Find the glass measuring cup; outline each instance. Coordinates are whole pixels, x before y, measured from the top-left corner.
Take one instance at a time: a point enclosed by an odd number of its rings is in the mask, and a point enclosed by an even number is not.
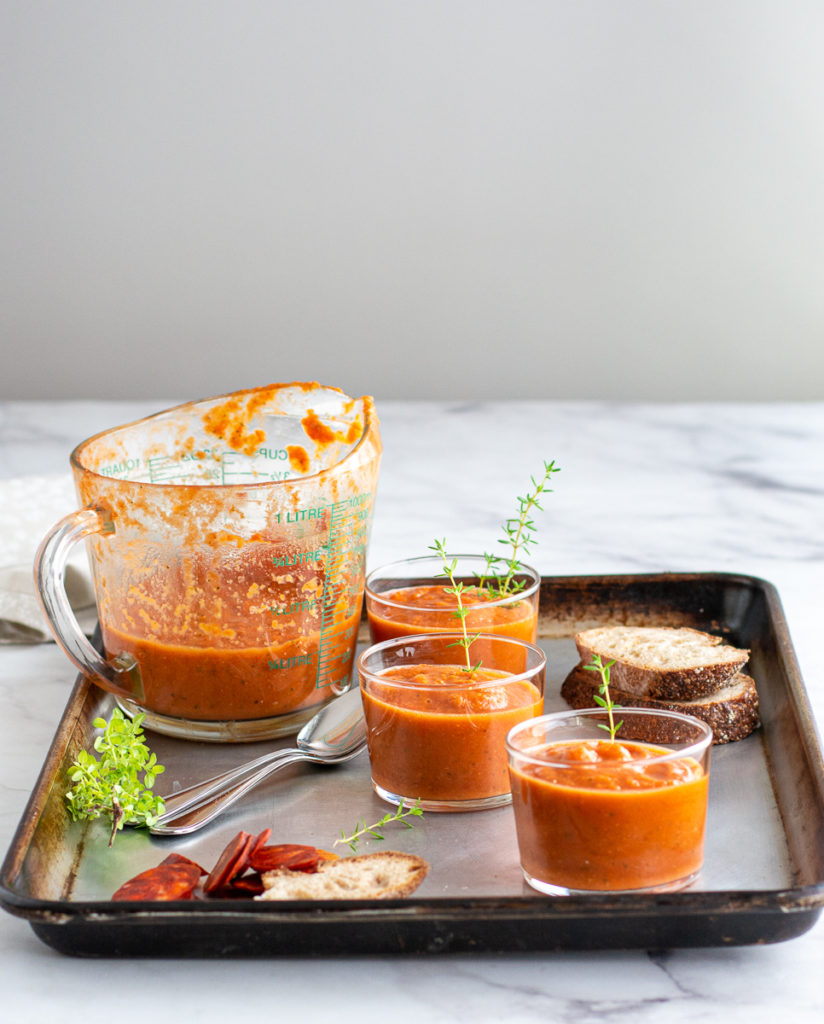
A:
[[[115,695],[127,713],[146,712],[145,726],[180,737],[225,741],[256,740],[295,731],[319,706],[349,687],[363,593],[366,554],[381,452],[378,420],[371,397],[351,399],[335,388],[298,383],[271,385],[187,404],[100,434],[80,444],[70,457],[81,508],[59,522],[42,542],[34,565],[39,598],[59,645],[80,670]],[[61,583],[70,546],[85,538],[88,544],[104,650],[102,657],[81,633]]]

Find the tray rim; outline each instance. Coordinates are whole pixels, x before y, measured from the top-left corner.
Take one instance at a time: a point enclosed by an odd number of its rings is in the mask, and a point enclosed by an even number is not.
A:
[[[481,913],[491,920],[569,920],[601,918],[646,918],[668,912],[680,918],[775,913],[796,918],[795,930],[784,938],[791,938],[811,928],[824,908],[824,877],[812,884],[762,890],[738,889],[686,891],[667,894],[595,894],[543,900],[530,896],[415,897],[399,900],[270,901],[197,902],[185,901],[116,903],[110,900],[84,901],[34,898],[5,884],[17,874],[38,823],[39,809],[49,791],[53,770],[77,724],[94,682],[78,673],[34,786],[0,868],[0,905],[10,914],[27,919],[40,939],[50,944],[45,931],[87,919],[102,926],[139,919],[143,922],[186,921],[196,927],[214,918],[235,922],[283,924],[333,922],[376,920],[400,923],[426,918],[465,920],[468,912]],[[807,740],[805,751],[813,788],[824,806],[824,754],[809,699],[801,675],[777,587],[766,579],[741,573],[713,571],[542,576],[542,586],[609,587],[702,583],[734,584],[763,593],[788,675],[789,692]]]

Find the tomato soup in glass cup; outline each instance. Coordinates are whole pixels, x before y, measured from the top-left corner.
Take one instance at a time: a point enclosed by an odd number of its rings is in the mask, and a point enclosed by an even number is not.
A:
[[[595,708],[547,715],[515,726],[507,737],[514,814],[522,869],[526,882],[543,893],[558,895],[597,892],[667,892],[683,888],[695,881],[703,862],[712,731],[704,722],[676,712],[621,708],[613,710],[616,722],[622,723],[614,741],[602,727],[608,722],[605,710]]]
[[[423,556],[384,565],[368,574],[365,587],[365,600],[372,643],[378,643],[390,639],[424,633],[450,632],[460,628],[456,614],[457,598],[445,588],[450,587],[441,556]],[[485,581],[494,580],[487,570],[487,558],[477,555],[456,555],[454,576],[464,587],[461,597],[463,606],[467,609],[466,626],[469,633],[490,633],[536,643],[540,582],[540,574],[522,562],[512,576],[512,585],[509,593],[499,597],[494,587],[484,585]],[[501,569],[498,579],[506,578]]]
[[[372,645],[356,660],[366,723],[373,788],[381,798],[395,805],[416,803],[427,811],[463,811],[484,809],[508,804],[511,800],[505,738],[514,725],[542,712],[546,657],[538,646],[524,641],[482,633],[470,647],[471,664],[482,666],[467,672],[465,650],[458,643],[463,634],[455,632],[407,636]]]

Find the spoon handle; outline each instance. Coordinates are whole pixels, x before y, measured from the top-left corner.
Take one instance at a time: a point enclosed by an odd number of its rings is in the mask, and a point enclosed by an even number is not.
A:
[[[201,782],[163,797],[165,808],[161,820],[171,820],[184,812],[195,808],[236,783],[241,781],[262,768],[272,765],[278,765],[286,759],[285,763],[291,763],[291,756],[300,752],[292,749],[283,749],[263,755],[252,761],[244,763]]]
[[[254,762],[185,791],[181,791],[181,796],[194,790],[199,792],[167,809],[149,830],[154,834],[169,835],[188,834],[204,826],[266,778],[281,768],[293,763],[311,758],[299,750],[291,749],[277,752],[259,760],[266,762],[253,771]]]

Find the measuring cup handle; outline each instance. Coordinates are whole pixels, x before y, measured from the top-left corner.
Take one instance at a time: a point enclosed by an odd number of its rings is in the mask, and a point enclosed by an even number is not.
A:
[[[85,537],[96,534],[110,534],[114,532],[114,524],[109,514],[102,508],[87,508],[70,514],[58,522],[46,536],[40,545],[35,558],[34,573],[37,596],[56,641],[77,668],[109,692],[133,700],[139,700],[143,698],[142,683],[134,659],[125,654],[111,661],[105,659],[91,644],[81,630],[67,596],[65,585],[65,568],[71,548]]]

